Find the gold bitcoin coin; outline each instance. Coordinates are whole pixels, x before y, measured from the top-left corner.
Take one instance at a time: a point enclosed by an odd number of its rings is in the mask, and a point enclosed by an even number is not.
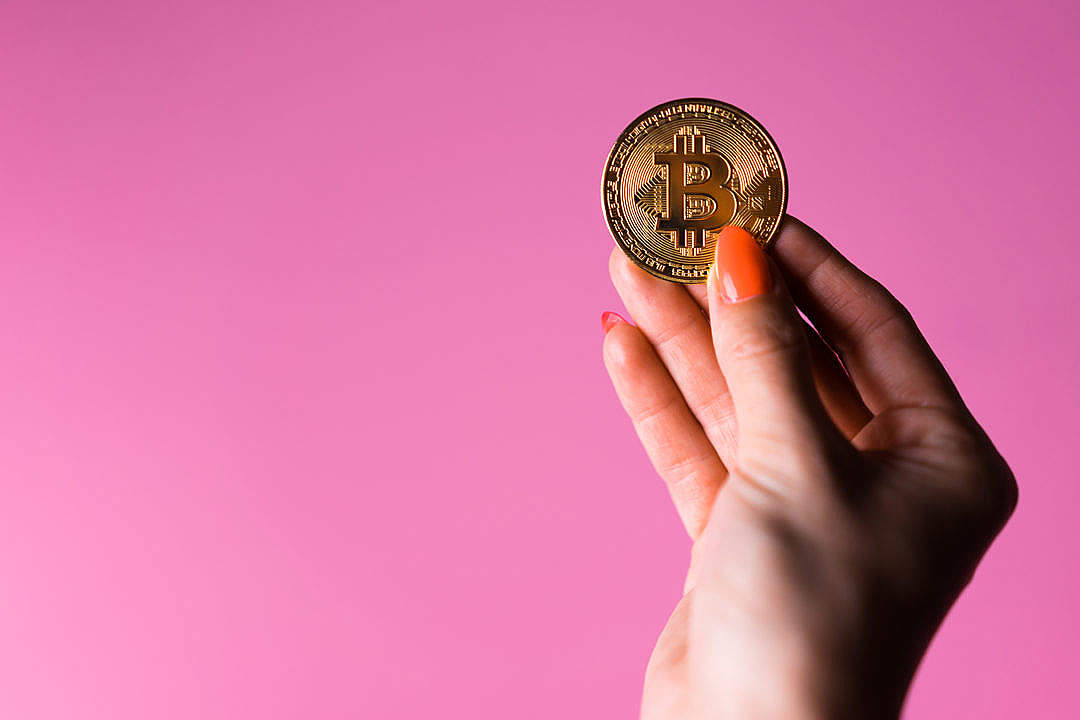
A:
[[[618,136],[605,165],[603,185],[603,205],[608,226],[619,247],[639,266],[661,279],[686,284],[705,283],[712,260],[716,233],[726,225],[737,225],[749,231],[766,248],[778,229],[787,201],[787,179],[782,157],[773,139],[754,118],[734,106],[712,99],[690,98],[663,103],[639,116]]]

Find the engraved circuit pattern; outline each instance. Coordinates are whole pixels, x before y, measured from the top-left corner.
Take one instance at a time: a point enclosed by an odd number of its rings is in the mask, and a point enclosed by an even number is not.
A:
[[[696,283],[705,281],[711,261],[715,232],[725,224],[736,224],[749,230],[765,246],[773,237],[786,207],[787,193],[786,174],[778,148],[762,126],[740,109],[715,100],[689,99],[668,102],[643,114],[622,133],[612,149],[605,168],[603,194],[605,215],[616,242],[637,264],[656,276],[679,283]]]

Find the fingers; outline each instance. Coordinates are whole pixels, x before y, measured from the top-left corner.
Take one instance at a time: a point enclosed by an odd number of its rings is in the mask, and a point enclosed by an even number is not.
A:
[[[703,284],[693,284],[685,286],[687,291],[694,299],[705,314],[707,318],[709,311],[708,303],[707,286]]]
[[[741,228],[730,226],[720,232],[717,239],[716,260],[708,280],[708,295],[712,330],[716,355],[734,402],[738,428],[739,460],[788,457],[818,443],[829,423],[814,386],[807,337],[800,317],[764,253],[750,234]]]
[[[875,414],[887,408],[909,405],[941,405],[951,407],[961,404],[957,391],[904,307],[878,283],[860,271],[809,227],[788,215],[784,221],[774,245],[773,256],[786,277],[795,300],[843,361],[867,407]]]
[[[813,376],[816,387],[827,412],[838,428],[848,439],[853,438],[873,417],[854,387],[846,371],[832,349],[828,347],[814,328],[807,323],[803,322],[809,343]],[[687,286],[689,293],[707,313],[708,298],[706,285],[698,284]]]
[[[650,342],[683,396],[688,407],[724,463],[733,461],[735,449],[734,408],[723,376],[715,358],[708,322],[695,302],[683,287],[655,278],[632,263],[617,247],[611,255],[609,266],[613,283],[633,319]]]
[[[804,323],[810,350],[812,370],[815,386],[829,416],[844,436],[850,440],[855,437],[873,417],[856,390],[838,358],[822,339],[814,328]]]
[[[688,407],[681,393],[651,344],[637,328],[620,319],[612,322],[605,336],[603,352],[605,364],[621,402],[632,422],[639,438],[656,470],[666,483],[675,506],[690,536],[696,539],[704,527],[716,493],[726,478],[726,470],[712,445]],[[612,320],[605,314],[606,326]]]

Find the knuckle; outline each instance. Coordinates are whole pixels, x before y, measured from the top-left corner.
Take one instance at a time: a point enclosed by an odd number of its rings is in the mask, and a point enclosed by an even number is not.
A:
[[[973,473],[965,484],[963,504],[966,511],[973,514],[975,518],[995,531],[1006,523],[1016,508],[1019,492],[1014,475],[1001,458],[994,452],[995,457],[984,461],[985,467],[979,472]]]
[[[703,453],[686,456],[682,456],[668,460],[659,460],[654,463],[654,468],[665,483],[673,492],[677,491],[684,494],[689,493],[696,499],[705,483],[701,482],[702,476],[710,462],[711,458]]]
[[[700,314],[696,317],[688,314],[670,323],[661,330],[655,333],[651,339],[652,343],[658,352],[664,352],[671,346],[681,341],[687,334],[693,330],[695,324],[701,320]]]
[[[1017,508],[1019,501],[1019,486],[1012,472],[1010,470],[1006,477],[1002,483],[1001,494],[1000,512],[1002,523],[1007,522]]]
[[[726,334],[726,354],[735,361],[744,362],[758,361],[774,356],[788,356],[796,354],[803,350],[806,340],[802,327],[794,323],[786,314],[770,308],[770,311],[755,319],[752,325],[736,328]]]
[[[817,287],[827,315],[840,319],[833,340],[837,350],[848,353],[856,343],[871,337],[894,331],[907,332],[918,331],[910,313],[881,283],[857,270],[839,256],[830,255],[817,264],[807,275],[808,284]]]
[[[806,272],[804,280],[804,284],[813,289],[819,294],[828,287],[828,283],[823,281],[824,278],[835,273],[835,267],[838,259],[838,255],[830,252],[822,254],[819,258]]]
[[[697,466],[705,458],[697,456],[679,456],[669,459],[662,459],[654,462],[654,468],[668,484],[676,485],[694,476]]]
[[[894,300],[881,302],[868,301],[861,303],[861,307],[855,309],[852,318],[847,324],[845,337],[857,339],[861,342],[869,342],[895,331],[908,331],[915,328],[910,313]],[[849,350],[852,342],[848,340],[840,340],[841,350]]]
[[[713,429],[729,429],[730,433],[734,434],[735,412],[734,406],[729,390],[725,387],[710,395],[694,408],[695,415],[699,420],[703,427]]]
[[[670,410],[676,407],[682,401],[681,397],[675,394],[671,394],[657,400],[653,403],[647,404],[635,409],[631,414],[631,419],[635,426],[643,426],[660,417]]]
[[[997,529],[1004,525],[1015,509],[1019,493],[1014,474],[985,433],[967,412],[948,408],[936,409],[927,408],[922,411],[935,417],[933,438],[927,438],[928,444],[960,461],[961,470],[957,474],[954,487],[956,508],[961,514],[968,515]]]
[[[907,421],[922,428],[921,442],[957,457],[980,457],[986,454],[987,449],[992,449],[987,438],[966,409],[961,407],[927,405],[902,407],[895,410],[899,417],[910,419]]]
[[[1018,485],[1012,472],[1006,468],[1007,472],[997,475],[991,484],[993,497],[992,518],[997,524],[1004,525],[1013,514],[1017,506],[1019,498],[1019,490]]]

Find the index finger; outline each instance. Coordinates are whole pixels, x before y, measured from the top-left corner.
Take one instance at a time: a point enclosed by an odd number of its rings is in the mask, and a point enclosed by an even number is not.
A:
[[[962,406],[962,401],[950,378],[906,309],[879,283],[861,271],[807,225],[790,216],[785,217],[771,253],[788,281],[790,291],[799,306],[842,360],[866,405],[875,414],[891,407],[910,405]]]

